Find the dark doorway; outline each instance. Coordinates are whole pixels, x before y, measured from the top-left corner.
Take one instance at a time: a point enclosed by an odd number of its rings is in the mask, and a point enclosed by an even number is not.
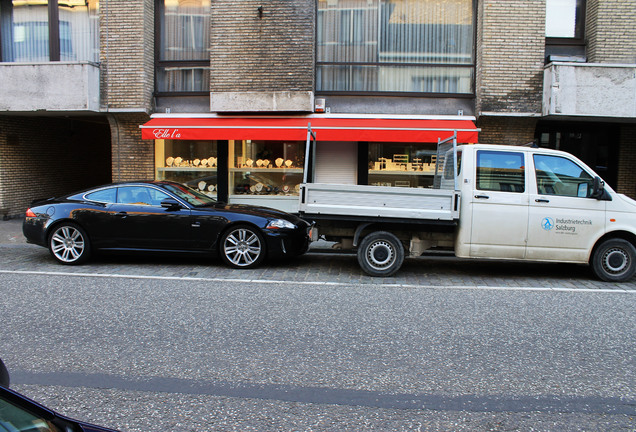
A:
[[[542,147],[566,151],[576,156],[598,173],[612,188],[616,189],[618,176],[618,161],[620,129],[617,125],[605,123],[553,122],[548,121],[538,122],[535,135],[538,145]]]

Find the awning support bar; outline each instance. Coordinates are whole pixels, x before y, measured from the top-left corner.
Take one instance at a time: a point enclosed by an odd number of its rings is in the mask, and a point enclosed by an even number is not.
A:
[[[308,123],[307,132],[306,145],[304,162],[303,183],[307,184],[308,178],[309,167],[311,144],[311,139],[316,140],[316,134],[312,131],[311,127],[311,123]]]

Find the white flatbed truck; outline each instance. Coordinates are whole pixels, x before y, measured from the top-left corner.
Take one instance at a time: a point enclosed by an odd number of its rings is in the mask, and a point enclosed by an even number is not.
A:
[[[315,223],[314,236],[337,242],[344,248],[356,249],[360,267],[371,276],[390,276],[400,269],[405,256],[421,256],[425,251],[442,249],[453,251],[457,257],[589,264],[598,278],[607,281],[627,281],[636,274],[636,201],[614,191],[591,169],[573,155],[560,151],[533,147],[476,144],[457,146],[453,137],[438,144],[438,165],[433,188],[403,188],[379,186],[310,183],[306,176],[300,190],[300,216]],[[311,142],[308,135],[306,155],[310,154]]]

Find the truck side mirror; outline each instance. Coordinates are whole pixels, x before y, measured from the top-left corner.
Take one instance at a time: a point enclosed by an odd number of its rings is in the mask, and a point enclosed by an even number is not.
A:
[[[604,189],[605,183],[600,177],[596,176],[593,181],[592,192],[590,196],[598,200],[611,200],[611,199]]]

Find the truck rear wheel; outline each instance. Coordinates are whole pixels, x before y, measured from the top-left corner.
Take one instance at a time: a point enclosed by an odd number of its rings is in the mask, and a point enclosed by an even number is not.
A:
[[[636,272],[636,248],[628,241],[621,239],[611,239],[605,241],[596,248],[593,255],[591,264],[594,272],[597,277],[604,281],[619,282],[626,281],[633,277]]]
[[[364,237],[358,249],[357,254],[359,264],[366,273],[374,277],[391,276],[399,270],[404,260],[404,250],[401,242],[395,235],[388,232],[380,231],[369,234]]]

